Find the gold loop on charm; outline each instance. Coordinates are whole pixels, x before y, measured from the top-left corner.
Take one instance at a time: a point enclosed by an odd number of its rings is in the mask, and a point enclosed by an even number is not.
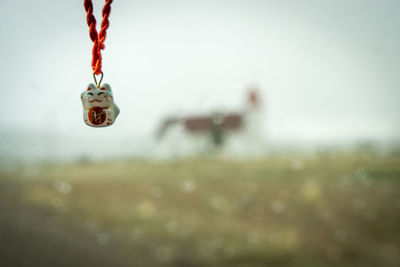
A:
[[[100,88],[101,83],[103,78],[103,72],[101,72],[101,77],[99,82],[97,84],[97,80],[96,75],[97,74],[93,73],[93,77],[95,82],[96,87],[99,88]]]

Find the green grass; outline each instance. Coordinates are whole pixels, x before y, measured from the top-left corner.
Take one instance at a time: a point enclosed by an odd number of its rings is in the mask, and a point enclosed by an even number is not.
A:
[[[119,256],[128,262],[139,257],[149,266],[361,266],[395,266],[400,264],[400,158],[346,155],[314,157],[277,157],[268,159],[241,161],[217,159],[198,159],[164,162],[126,161],[94,164],[44,165],[33,168],[21,168],[14,172],[3,175],[2,184],[7,183],[11,178],[20,182],[17,192],[22,202],[35,208],[46,210],[54,224],[65,229],[83,232],[105,246],[118,245]]]

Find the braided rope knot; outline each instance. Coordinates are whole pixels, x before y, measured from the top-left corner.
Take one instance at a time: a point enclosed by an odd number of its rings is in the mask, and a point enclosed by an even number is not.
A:
[[[97,32],[96,27],[96,20],[93,14],[93,5],[91,0],[84,0],[84,7],[86,11],[87,15],[87,23],[89,27],[89,34],[91,39],[93,43],[92,56],[92,68],[95,74],[97,75],[101,74],[102,70],[102,59],[101,50],[104,50],[105,48],[104,42],[106,37],[106,31],[109,26],[109,22],[108,18],[110,14],[111,10],[111,4],[114,0],[106,0],[106,3],[102,11],[103,19],[101,24],[101,28],[99,33]]]

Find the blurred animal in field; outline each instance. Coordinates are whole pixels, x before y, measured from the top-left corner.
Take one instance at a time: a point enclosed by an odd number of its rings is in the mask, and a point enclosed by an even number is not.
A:
[[[227,154],[246,155],[259,153],[263,147],[263,143],[261,131],[262,125],[262,106],[259,91],[255,87],[248,90],[244,106],[234,111],[228,112],[215,112],[208,114],[203,114],[184,116],[169,117],[164,119],[160,125],[156,134],[158,143],[156,150],[157,154],[162,157],[177,156],[190,156],[220,153]]]

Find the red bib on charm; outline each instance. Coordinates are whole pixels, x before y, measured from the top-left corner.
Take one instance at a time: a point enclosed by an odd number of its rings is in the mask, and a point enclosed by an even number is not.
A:
[[[94,107],[90,109],[89,109],[88,113],[88,117],[91,123],[95,125],[99,125],[103,123],[106,119],[106,114],[103,108],[99,107]]]

